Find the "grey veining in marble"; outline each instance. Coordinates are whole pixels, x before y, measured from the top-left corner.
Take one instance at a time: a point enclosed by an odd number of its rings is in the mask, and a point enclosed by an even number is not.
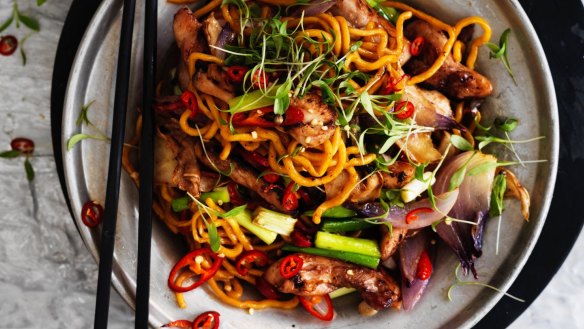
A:
[[[19,56],[0,57],[0,150],[8,149],[10,140],[15,137],[25,136],[33,139],[37,145],[36,156],[31,160],[38,176],[30,185],[26,180],[21,159],[0,159],[0,329],[33,328],[91,328],[93,320],[97,271],[97,266],[85,248],[70,218],[59,184],[50,142],[50,85],[55,53],[59,37],[71,0],[50,0],[41,8],[36,7],[33,0],[22,0],[18,2],[23,11],[39,19],[42,27],[41,32],[30,37],[25,46],[28,55],[28,64],[23,67]],[[510,328],[584,328],[584,236],[581,236],[568,259],[549,286],[527,311]],[[133,328],[133,313],[113,292],[110,314],[110,329]],[[0,0],[0,21],[4,21],[11,13],[12,1]],[[3,33],[23,37],[29,31],[12,27]]]
[[[14,137],[25,136],[34,140],[36,144],[35,156],[31,161],[36,171],[36,178],[30,185],[24,176],[23,159],[0,159],[0,329],[51,328],[92,328],[97,276],[97,266],[83,244],[69,215],[59,183],[52,151],[50,132],[50,86],[55,53],[63,23],[70,5],[70,0],[49,0],[44,6],[37,8],[34,0],[20,0],[19,5],[22,11],[40,20],[41,32],[32,35],[24,46],[28,56],[28,63],[24,67],[18,52],[10,57],[0,56],[0,150],[8,150],[10,141]],[[110,314],[110,327],[120,329],[133,327],[133,313],[114,292]],[[0,4],[0,22],[11,16],[12,1],[2,0]],[[13,25],[2,34],[12,34],[20,38],[30,32],[24,26],[17,30]]]

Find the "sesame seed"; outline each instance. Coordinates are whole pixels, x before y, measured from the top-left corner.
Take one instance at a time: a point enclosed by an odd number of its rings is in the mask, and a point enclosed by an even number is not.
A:
[[[257,110],[257,114],[261,116],[262,114],[263,116],[263,111],[261,110]]]
[[[318,125],[319,123],[318,119],[314,118],[311,122],[311,125],[314,126]]]
[[[221,258],[225,258],[225,254],[221,253],[217,254],[217,256]]]
[[[232,291],[232,286],[230,285],[225,285],[224,288],[224,290],[230,292],[228,291]]]
[[[352,269],[350,269],[346,271],[347,275],[351,276],[355,274],[354,273]]]
[[[343,129],[346,131],[350,131],[350,126],[349,125],[345,125]]]
[[[324,126],[324,125],[321,127],[323,131],[326,131],[330,128],[328,126]]]
[[[251,135],[253,139],[257,139],[258,137],[258,133],[256,131],[252,131],[251,134]]]
[[[311,108],[310,107],[307,111],[309,112],[307,113],[313,114],[314,112],[315,111]]]
[[[204,261],[204,260],[203,256],[199,256],[201,255],[195,257],[195,263],[200,264]]]
[[[312,140],[312,138],[310,137],[306,137],[305,141],[306,143],[310,143]]]
[[[301,147],[299,151],[302,153],[306,151],[306,148],[305,147]]]
[[[218,200],[217,203],[219,206],[223,205],[223,200]]]
[[[255,310],[253,308],[249,308],[251,309],[248,309],[248,313],[251,315],[253,315]]]
[[[280,124],[282,124],[284,120],[282,115],[277,115],[274,120],[275,123],[279,125]]]

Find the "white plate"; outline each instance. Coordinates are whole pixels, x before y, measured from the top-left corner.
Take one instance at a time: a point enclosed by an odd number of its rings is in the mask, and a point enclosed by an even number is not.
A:
[[[480,281],[506,290],[517,276],[534,246],[544,222],[553,193],[558,157],[558,125],[557,110],[552,80],[542,48],[528,19],[517,1],[416,0],[407,1],[453,25],[461,17],[477,15],[487,18],[493,29],[493,42],[508,27],[513,28],[508,51],[518,85],[513,82],[500,62],[489,59],[487,49],[481,50],[477,68],[494,82],[494,93],[481,108],[486,118],[501,115],[517,117],[522,122],[512,136],[517,139],[545,136],[543,141],[517,146],[518,152],[523,159],[548,159],[545,163],[514,169],[532,196],[531,220],[527,224],[522,220],[517,202],[507,202],[502,225],[499,255],[495,255],[496,222],[487,224],[483,256],[476,262]],[[447,302],[446,292],[453,280],[453,271],[457,262],[451,251],[441,250],[433,278],[426,294],[411,312],[383,311],[370,318],[361,317],[356,310],[357,298],[349,296],[335,300],[336,318],[326,324],[310,316],[301,308],[293,311],[263,310],[250,315],[245,311],[222,304],[205,288],[184,294],[189,308],[182,310],[178,308],[166,282],[171,267],[185,251],[181,237],[173,235],[156,220],[153,233],[151,288],[151,324],[157,327],[174,319],[190,319],[203,311],[216,310],[221,313],[221,328],[293,328],[322,328],[436,328],[471,327],[495,305],[502,295],[491,290],[473,286],[455,288],[452,302]],[[117,50],[121,20],[121,1],[105,0],[95,15],[78,50],[65,97],[62,144],[80,129],[74,124],[82,105],[97,100],[88,113],[93,122],[109,135],[111,125]],[[74,213],[80,214],[83,203],[88,200],[105,200],[105,185],[109,144],[88,139],[62,155],[69,195]],[[114,259],[113,285],[130,305],[134,305],[137,244],[137,189],[127,175],[123,174]],[[136,19],[128,113],[127,138],[133,134],[134,109],[139,105],[141,86],[143,13],[139,10]],[[163,55],[173,46],[172,17],[178,7],[159,0],[159,63],[164,60]],[[81,235],[91,253],[98,260],[99,231],[83,226],[79,216],[75,216]],[[138,1],[137,8],[143,8],[142,2]],[[92,132],[84,127],[83,132]]]

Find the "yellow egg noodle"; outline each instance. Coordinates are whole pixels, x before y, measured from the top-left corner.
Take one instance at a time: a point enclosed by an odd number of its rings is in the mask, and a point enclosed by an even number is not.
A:
[[[481,17],[465,17],[453,26],[400,2],[386,1],[382,5],[401,10],[395,25],[388,23],[391,29],[386,29],[371,22],[364,28],[354,28],[345,17],[324,13],[313,16],[283,17],[288,29],[296,29],[294,40],[312,54],[322,54],[325,47],[331,47],[330,56],[344,59],[344,72],[358,71],[371,75],[371,79],[364,86],[353,80],[349,83],[356,89],[374,94],[388,81],[398,81],[396,88],[398,92],[409,86],[421,84],[436,73],[450,54],[456,62],[463,62],[469,68],[474,68],[479,48],[491,39],[491,30],[487,22]],[[266,155],[271,169],[274,173],[288,177],[300,187],[322,187],[344,174],[348,177],[346,183],[337,195],[326,200],[316,207],[312,220],[317,225],[326,210],[343,204],[360,181],[357,169],[375,162],[377,155],[360,152],[358,147],[350,144],[350,137],[344,126],[336,126],[330,139],[315,147],[304,147],[296,140],[284,137],[280,128],[229,127],[231,115],[227,104],[214,95],[201,92],[194,86],[197,63],[212,63],[223,66],[226,61],[209,53],[193,52],[188,55],[189,90],[195,95],[199,111],[208,119],[204,125],[195,127],[190,120],[191,112],[188,108],[179,116],[178,124],[183,133],[208,143],[213,140],[221,145],[220,160],[227,160],[235,148],[240,146],[249,151],[262,149]],[[154,211],[172,231],[187,236],[192,250],[211,243],[206,222],[213,222],[217,228],[220,244],[219,254],[224,257],[220,270],[208,281],[210,289],[217,298],[226,304],[245,309],[281,308],[290,309],[299,305],[296,297],[284,301],[265,299],[248,301],[244,297],[242,281],[252,284],[264,273],[260,268],[251,268],[244,277],[235,268],[235,261],[243,252],[256,249],[265,251],[278,250],[285,242],[277,240],[273,245],[267,245],[232,218],[222,218],[223,209],[211,199],[201,200],[203,205],[191,205],[192,216],[185,218],[172,210],[171,202],[185,193],[168,184],[157,185]],[[436,61],[425,72],[406,78],[400,59],[411,42],[404,37],[404,24],[415,17],[447,33],[448,39]],[[200,18],[217,10],[234,32],[249,36],[253,27],[240,25],[241,9],[232,4],[222,5],[222,0],[212,0],[194,12],[193,17]],[[138,173],[133,164],[132,151],[138,148],[139,140],[135,138],[126,144],[123,154],[123,166],[137,183]],[[178,285],[200,275],[203,270],[210,267],[211,259],[206,257],[175,278]],[[268,18],[278,6],[294,5],[296,0],[260,0],[261,18]],[[462,30],[469,25],[481,26],[482,34],[467,45],[457,40]],[[473,132],[476,126],[472,119],[465,131],[453,130],[474,145]],[[453,119],[464,125],[464,104],[459,102],[454,111]],[[182,308],[187,307],[182,293],[176,293],[177,304]],[[167,0],[171,3],[187,5],[196,2],[188,0]],[[135,127],[136,137],[140,134],[141,122],[139,117]],[[356,43],[361,43],[356,51],[352,50]],[[473,113],[480,121],[480,113]],[[305,42],[308,38],[318,42]]]

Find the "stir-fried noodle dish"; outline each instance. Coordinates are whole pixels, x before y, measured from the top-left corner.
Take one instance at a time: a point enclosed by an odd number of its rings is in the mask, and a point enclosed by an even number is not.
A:
[[[332,298],[353,292],[362,299],[358,312],[366,316],[388,308],[412,310],[431,279],[439,244],[445,244],[459,257],[462,274],[477,277],[474,263],[481,255],[484,223],[501,215],[505,195],[518,198],[524,219],[529,217],[529,196],[505,161],[482,151],[493,142],[514,151],[509,135],[518,121],[503,117],[488,123],[481,122],[481,105],[493,90],[492,82],[474,68],[480,48],[488,46],[510,71],[505,48],[489,43],[492,29],[483,17],[464,17],[453,25],[400,2],[370,2],[363,0],[212,0],[192,12],[187,1],[173,0],[181,5],[174,16],[173,29],[178,50],[157,86],[156,113],[155,213],[171,230],[185,238],[190,249],[169,272],[168,287],[175,293],[179,308],[187,307],[183,295],[204,284],[217,299],[232,307],[255,310],[268,308],[293,309],[300,305],[320,320],[334,319]],[[124,166],[136,181],[139,176],[129,156],[135,148],[125,149]],[[488,65],[503,65],[493,59]]]

